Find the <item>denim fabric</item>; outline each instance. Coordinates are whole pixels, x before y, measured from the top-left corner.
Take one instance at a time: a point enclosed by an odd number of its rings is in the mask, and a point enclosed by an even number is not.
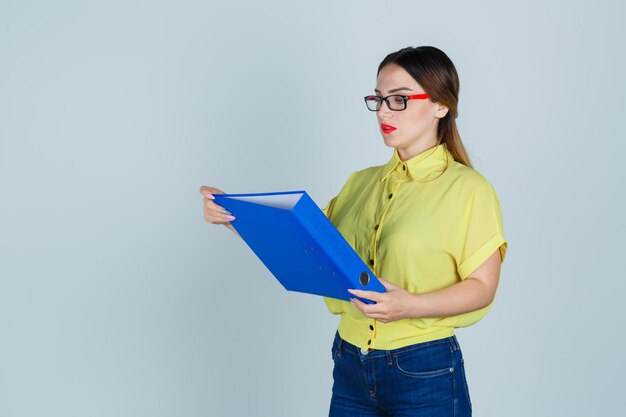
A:
[[[357,347],[341,339],[337,332],[332,348],[332,357],[334,361],[332,397],[330,405],[329,417],[394,416],[437,417],[471,417],[471,406],[465,374],[462,352],[455,336],[437,340],[416,344],[393,350],[374,350],[364,353]]]

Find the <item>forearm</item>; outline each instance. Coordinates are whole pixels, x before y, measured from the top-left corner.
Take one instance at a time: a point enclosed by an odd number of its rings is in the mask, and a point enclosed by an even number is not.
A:
[[[447,317],[461,314],[480,309],[487,306],[492,302],[495,295],[495,288],[489,286],[485,283],[478,279],[469,277],[463,281],[443,289],[427,293],[419,294],[413,294],[409,313],[409,317],[414,318]]]
[[[352,289],[347,290],[353,295],[374,301],[376,304],[366,304],[356,298],[351,299],[352,303],[366,316],[386,323],[397,320],[409,318],[434,318],[454,316],[481,309],[489,305],[493,301],[498,283],[501,261],[499,250],[496,250],[485,262],[463,281],[443,289],[423,294],[413,294],[398,286],[379,277],[386,290],[385,292],[368,291]]]

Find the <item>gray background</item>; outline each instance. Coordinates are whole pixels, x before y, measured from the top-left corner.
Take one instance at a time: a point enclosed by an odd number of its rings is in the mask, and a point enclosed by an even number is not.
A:
[[[387,161],[391,152],[381,141],[374,115],[365,110],[361,97],[374,90],[376,66],[386,54],[406,46],[436,45],[454,60],[461,77],[460,131],[477,169],[492,182],[500,196],[510,249],[494,309],[482,322],[457,332],[465,355],[476,416],[570,416],[615,415],[621,402],[626,347],[621,329],[624,282],[623,264],[624,202],[620,163],[626,151],[622,126],[626,97],[623,6],[616,2],[379,1],[303,2],[273,0],[262,2],[0,1],[0,416],[326,416],[332,380],[330,346],[337,322],[318,297],[285,292],[247,248],[225,228],[204,223],[198,186],[215,185],[233,193],[305,188],[321,207],[336,194],[352,171]]]

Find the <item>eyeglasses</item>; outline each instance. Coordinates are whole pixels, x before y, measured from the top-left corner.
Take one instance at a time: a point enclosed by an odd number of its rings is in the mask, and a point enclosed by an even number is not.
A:
[[[430,98],[429,94],[418,94],[416,95],[407,96],[399,95],[391,95],[384,97],[373,95],[365,96],[364,98],[367,108],[371,111],[379,111],[382,105],[382,102],[385,101],[389,109],[393,111],[401,111],[406,109],[408,100],[421,99],[425,99]]]

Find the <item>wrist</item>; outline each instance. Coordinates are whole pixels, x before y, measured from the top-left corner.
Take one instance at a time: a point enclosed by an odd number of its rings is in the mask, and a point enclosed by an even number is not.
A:
[[[418,318],[423,317],[424,313],[423,308],[422,296],[419,294],[410,294],[410,300],[408,312],[408,318]]]

